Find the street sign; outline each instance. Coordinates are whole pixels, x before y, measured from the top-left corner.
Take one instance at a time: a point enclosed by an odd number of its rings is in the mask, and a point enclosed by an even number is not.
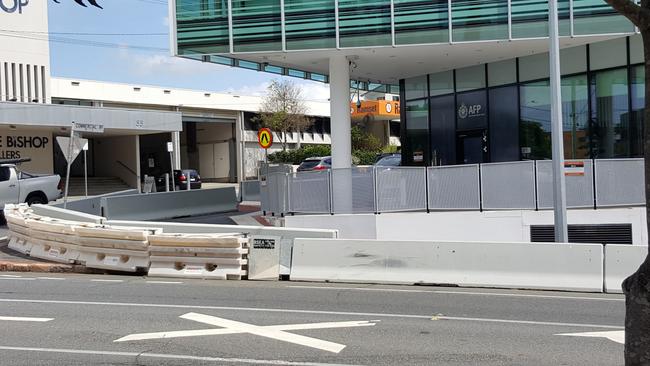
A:
[[[271,147],[273,142],[273,136],[271,130],[267,128],[263,128],[259,130],[258,135],[258,142],[261,147],[265,149],[267,149]]]
[[[584,161],[572,160],[565,160],[564,164],[564,168],[565,176],[584,176],[585,174],[585,165]]]
[[[167,151],[171,153],[172,152],[174,151],[174,146],[173,142],[167,142]]]
[[[88,144],[88,140],[78,137],[75,135],[72,141],[72,145],[70,145],[70,137],[66,137],[60,136],[56,137],[56,140],[59,145],[64,156],[67,162],[72,163],[78,156],[80,152],[84,150],[84,147]],[[70,151],[70,146],[73,148]]]
[[[74,131],[79,132],[101,133],[105,132],[104,131],[104,126],[103,124],[81,123],[75,123]]]

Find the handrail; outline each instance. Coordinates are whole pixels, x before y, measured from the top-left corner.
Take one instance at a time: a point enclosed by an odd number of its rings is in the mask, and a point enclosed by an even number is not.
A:
[[[116,160],[116,164],[117,163],[121,166],[127,170],[135,176],[136,176],[137,178],[138,174],[124,163],[118,160]]]

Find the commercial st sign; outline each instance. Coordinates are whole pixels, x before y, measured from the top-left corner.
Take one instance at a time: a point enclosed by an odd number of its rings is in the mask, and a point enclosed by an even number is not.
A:
[[[1,10],[7,13],[13,13],[17,12],[22,15],[23,8],[27,6],[29,4],[29,0],[0,0],[0,10]]]

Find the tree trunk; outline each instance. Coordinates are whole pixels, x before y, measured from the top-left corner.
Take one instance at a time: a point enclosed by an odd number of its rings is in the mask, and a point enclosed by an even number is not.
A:
[[[625,362],[626,366],[650,365],[650,250],[645,260],[636,272],[625,280],[622,286],[626,297],[625,342]],[[650,30],[646,30],[642,32],[645,61],[645,107],[643,117],[643,145],[645,161],[645,184],[646,206],[646,219],[648,228],[650,232]]]
[[[283,152],[285,152],[287,147],[287,139],[286,132],[282,131],[282,146]]]

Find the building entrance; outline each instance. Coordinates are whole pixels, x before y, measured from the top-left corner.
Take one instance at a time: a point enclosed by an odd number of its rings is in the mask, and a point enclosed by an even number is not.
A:
[[[458,164],[478,164],[488,162],[487,130],[477,130],[475,131],[471,131],[461,132],[457,134],[458,160]]]

